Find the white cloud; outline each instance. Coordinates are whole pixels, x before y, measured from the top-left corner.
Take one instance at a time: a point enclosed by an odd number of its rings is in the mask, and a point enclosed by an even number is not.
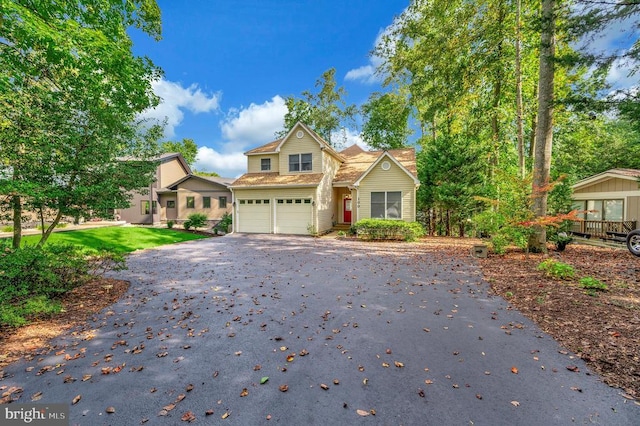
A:
[[[607,76],[607,81],[613,89],[628,89],[633,87],[637,87],[639,83],[638,78],[638,74],[631,74],[632,69],[632,65],[628,63],[628,61],[623,59],[619,59],[614,61]]]
[[[345,76],[345,80],[350,81],[358,81],[367,84],[372,84],[381,83],[384,77],[379,71],[380,66],[383,64],[384,60],[373,53],[369,57],[369,63],[360,67],[348,71]],[[383,42],[385,36],[389,35],[393,24],[392,25],[379,32],[374,43],[374,48]]]
[[[209,147],[199,147],[194,168],[200,171],[214,171],[220,175],[226,177],[237,177],[246,172],[246,166],[247,162],[246,158],[242,152],[221,153]]]
[[[396,17],[392,23],[384,29],[380,30],[373,44],[374,52],[369,55],[369,63],[360,67],[348,71],[345,76],[345,80],[352,81],[358,81],[365,84],[379,84],[384,80],[385,76],[381,69],[384,62],[383,58],[375,54],[375,48],[383,43],[390,42],[389,48],[392,52],[395,48],[394,44],[396,39],[395,33],[400,20]],[[409,13],[407,7],[403,12],[403,14]]]
[[[202,113],[213,112],[217,111],[219,107],[220,93],[214,93],[210,94],[203,92],[195,83],[185,88],[180,83],[172,82],[164,79],[160,79],[152,82],[152,87],[155,94],[161,98],[159,105],[142,113],[140,118],[149,119],[153,121],[162,122],[166,120],[165,137],[170,138],[175,135],[175,127],[179,126],[184,118],[184,111],[187,110],[195,114]]]
[[[369,65],[365,65],[355,69],[349,70],[345,76],[345,80],[350,81],[362,81],[368,83],[374,83],[377,81],[375,73],[375,67],[370,64]]]
[[[258,144],[263,144],[275,139],[274,134],[278,131],[283,129],[284,125],[284,117],[287,112],[287,108],[284,99],[277,94],[272,99],[260,104],[251,103],[247,108],[239,110],[232,110],[228,118],[221,123],[221,129],[223,138],[227,140],[229,148],[241,149]]]
[[[275,133],[284,128],[284,117],[287,111],[284,98],[277,95],[261,104],[251,103],[247,108],[231,110],[227,118],[220,122],[222,140],[215,144],[219,150],[208,147],[199,147],[194,168],[201,171],[214,171],[222,176],[229,177],[237,177],[246,172],[247,159],[244,154],[246,150],[269,142],[275,139]]]

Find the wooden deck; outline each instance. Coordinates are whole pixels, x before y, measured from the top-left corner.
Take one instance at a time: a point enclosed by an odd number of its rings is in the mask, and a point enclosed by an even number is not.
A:
[[[570,231],[590,235],[595,238],[608,239],[612,238],[610,233],[625,234],[637,229],[637,221],[606,221],[584,220],[582,221],[574,221],[570,230]]]

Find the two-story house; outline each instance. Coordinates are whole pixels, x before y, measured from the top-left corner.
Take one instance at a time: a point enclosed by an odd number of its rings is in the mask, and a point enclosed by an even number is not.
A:
[[[248,171],[229,186],[234,194],[234,228],[235,232],[258,233],[309,234],[326,232],[337,224],[352,224],[363,218],[384,218],[408,221],[415,221],[416,203],[416,190],[419,186],[414,149],[402,149],[386,151],[365,151],[355,145],[340,152],[335,150],[315,132],[302,123],[297,123],[285,137],[246,152]]]
[[[232,195],[229,186],[233,179],[213,177],[195,176],[180,153],[168,153],[160,156],[154,182],[143,192],[134,192],[130,208],[117,210],[115,214],[117,219],[136,224],[154,224],[163,223],[170,220],[179,223],[185,221],[191,213],[205,213],[210,223],[214,223],[220,220],[225,213],[231,213],[232,207]]]

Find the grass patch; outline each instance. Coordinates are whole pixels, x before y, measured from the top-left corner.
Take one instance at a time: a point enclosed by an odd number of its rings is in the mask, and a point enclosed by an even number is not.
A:
[[[78,245],[97,252],[105,250],[117,253],[127,253],[142,249],[151,248],[163,245],[205,238],[205,236],[164,228],[135,227],[112,226],[114,227],[105,227],[52,233],[46,243],[64,243]],[[36,245],[40,239],[40,235],[29,235],[22,238],[22,245]]]

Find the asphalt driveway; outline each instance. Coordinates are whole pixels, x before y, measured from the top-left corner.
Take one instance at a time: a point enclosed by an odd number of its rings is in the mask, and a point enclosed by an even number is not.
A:
[[[19,402],[29,402],[34,394],[40,396],[38,403],[76,403],[70,406],[70,425],[177,425],[186,423],[244,425],[271,424],[493,425],[640,424],[640,407],[622,397],[622,391],[606,386],[581,362],[499,298],[491,295],[472,257],[454,258],[419,244],[376,244],[303,237],[255,235],[231,235],[138,252],[129,257],[129,269],[115,275],[131,281],[130,291],[121,301],[91,319],[86,326],[57,339],[57,349],[31,362],[21,362],[6,368],[0,386],[23,388]]]

